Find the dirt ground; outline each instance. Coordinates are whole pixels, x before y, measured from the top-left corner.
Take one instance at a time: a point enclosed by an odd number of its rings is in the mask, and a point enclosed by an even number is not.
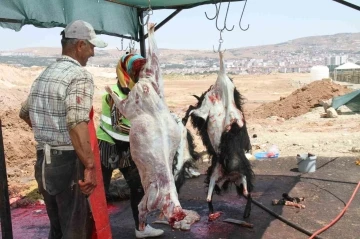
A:
[[[310,82],[310,74],[271,74],[269,75],[241,75],[231,76],[237,88],[246,99],[244,107],[250,137],[256,134],[258,138],[252,138],[252,143],[257,146],[253,152],[266,150],[273,145],[277,146],[282,157],[294,157],[299,153],[305,153],[310,152],[318,156],[332,157],[359,156],[353,149],[359,147],[360,135],[360,116],[356,114],[347,114],[341,115],[337,118],[322,118],[320,114],[324,113],[323,107],[313,107],[321,97],[325,100],[337,95],[343,94],[351,90],[351,85],[347,87],[329,82]],[[2,126],[8,177],[11,198],[24,194],[24,189],[31,189],[34,184],[33,167],[35,160],[35,143],[31,129],[17,117],[21,102],[25,99],[29,91],[31,84],[44,68],[37,67],[22,68],[6,65],[0,65],[0,117],[2,121]],[[189,105],[197,102],[192,94],[199,95],[206,90],[216,81],[216,74],[209,75],[165,75],[165,96],[170,109],[182,117]],[[98,122],[101,107],[101,96],[104,92],[104,85],[111,85],[115,83],[115,70],[106,68],[87,68],[93,74],[96,85],[94,103],[94,108],[97,113],[95,118]],[[204,148],[196,135],[197,150],[203,152]],[[190,124],[186,126],[192,130]],[[280,101],[280,96],[285,98]]]

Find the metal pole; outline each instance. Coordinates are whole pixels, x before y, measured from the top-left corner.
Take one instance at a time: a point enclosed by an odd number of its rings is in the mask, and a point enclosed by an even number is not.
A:
[[[156,31],[166,23],[174,17],[183,10],[181,9],[177,9],[161,22],[155,26],[154,32],[155,31]],[[145,34],[144,38],[146,39],[148,36],[148,34]]]
[[[360,6],[358,6],[356,5],[343,0],[332,0],[334,1],[349,7],[354,9],[360,11]]]
[[[1,222],[2,238],[5,239],[11,239],[13,238],[12,227],[11,216],[9,199],[8,188],[5,157],[2,130],[2,123],[0,118],[0,216]]]
[[[138,10],[138,18],[141,24],[139,24],[139,39],[140,49],[140,53],[145,59],[146,57],[146,47],[144,33],[144,26],[142,26],[143,24],[143,12],[142,10]]]

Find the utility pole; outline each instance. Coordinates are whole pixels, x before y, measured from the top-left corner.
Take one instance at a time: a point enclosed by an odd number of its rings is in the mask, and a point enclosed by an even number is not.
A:
[[[0,118],[0,216],[1,222],[2,238],[5,239],[13,239],[12,227],[11,216],[9,198],[7,177],[6,166],[4,148],[3,140],[2,127],[2,123]]]

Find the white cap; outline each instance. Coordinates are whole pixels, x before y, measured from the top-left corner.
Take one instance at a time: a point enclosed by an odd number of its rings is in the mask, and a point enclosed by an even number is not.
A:
[[[106,43],[96,35],[93,27],[87,22],[80,20],[76,20],[67,25],[65,29],[64,30],[64,34],[65,38],[72,38],[76,39],[87,40],[96,47],[103,48],[107,46],[108,44]]]

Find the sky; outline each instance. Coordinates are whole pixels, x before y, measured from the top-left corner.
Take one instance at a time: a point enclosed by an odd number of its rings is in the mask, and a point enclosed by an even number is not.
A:
[[[223,42],[222,47],[227,49],[280,43],[293,39],[310,36],[327,35],[342,33],[360,32],[360,11],[345,6],[331,0],[248,0],[242,20],[243,29],[250,25],[248,31],[242,31],[239,27],[239,22],[244,2],[231,3],[227,21],[228,29],[235,25],[234,31],[222,33]],[[158,30],[155,35],[158,47],[172,49],[188,49],[211,50],[214,45],[216,49],[219,42],[219,32],[216,28],[214,20],[210,21],[205,16],[206,11],[210,17],[215,16],[215,6],[211,4],[184,10]],[[0,51],[12,50],[21,48],[36,47],[60,47],[60,28],[43,29],[30,26],[25,26],[18,32],[0,27]],[[149,20],[158,24],[174,10],[156,10]],[[108,48],[121,47],[121,38],[100,35],[109,44]],[[223,22],[227,4],[223,4],[219,19],[219,27]],[[359,5],[359,0],[348,0],[348,2]],[[123,44],[128,44],[126,39]]]

